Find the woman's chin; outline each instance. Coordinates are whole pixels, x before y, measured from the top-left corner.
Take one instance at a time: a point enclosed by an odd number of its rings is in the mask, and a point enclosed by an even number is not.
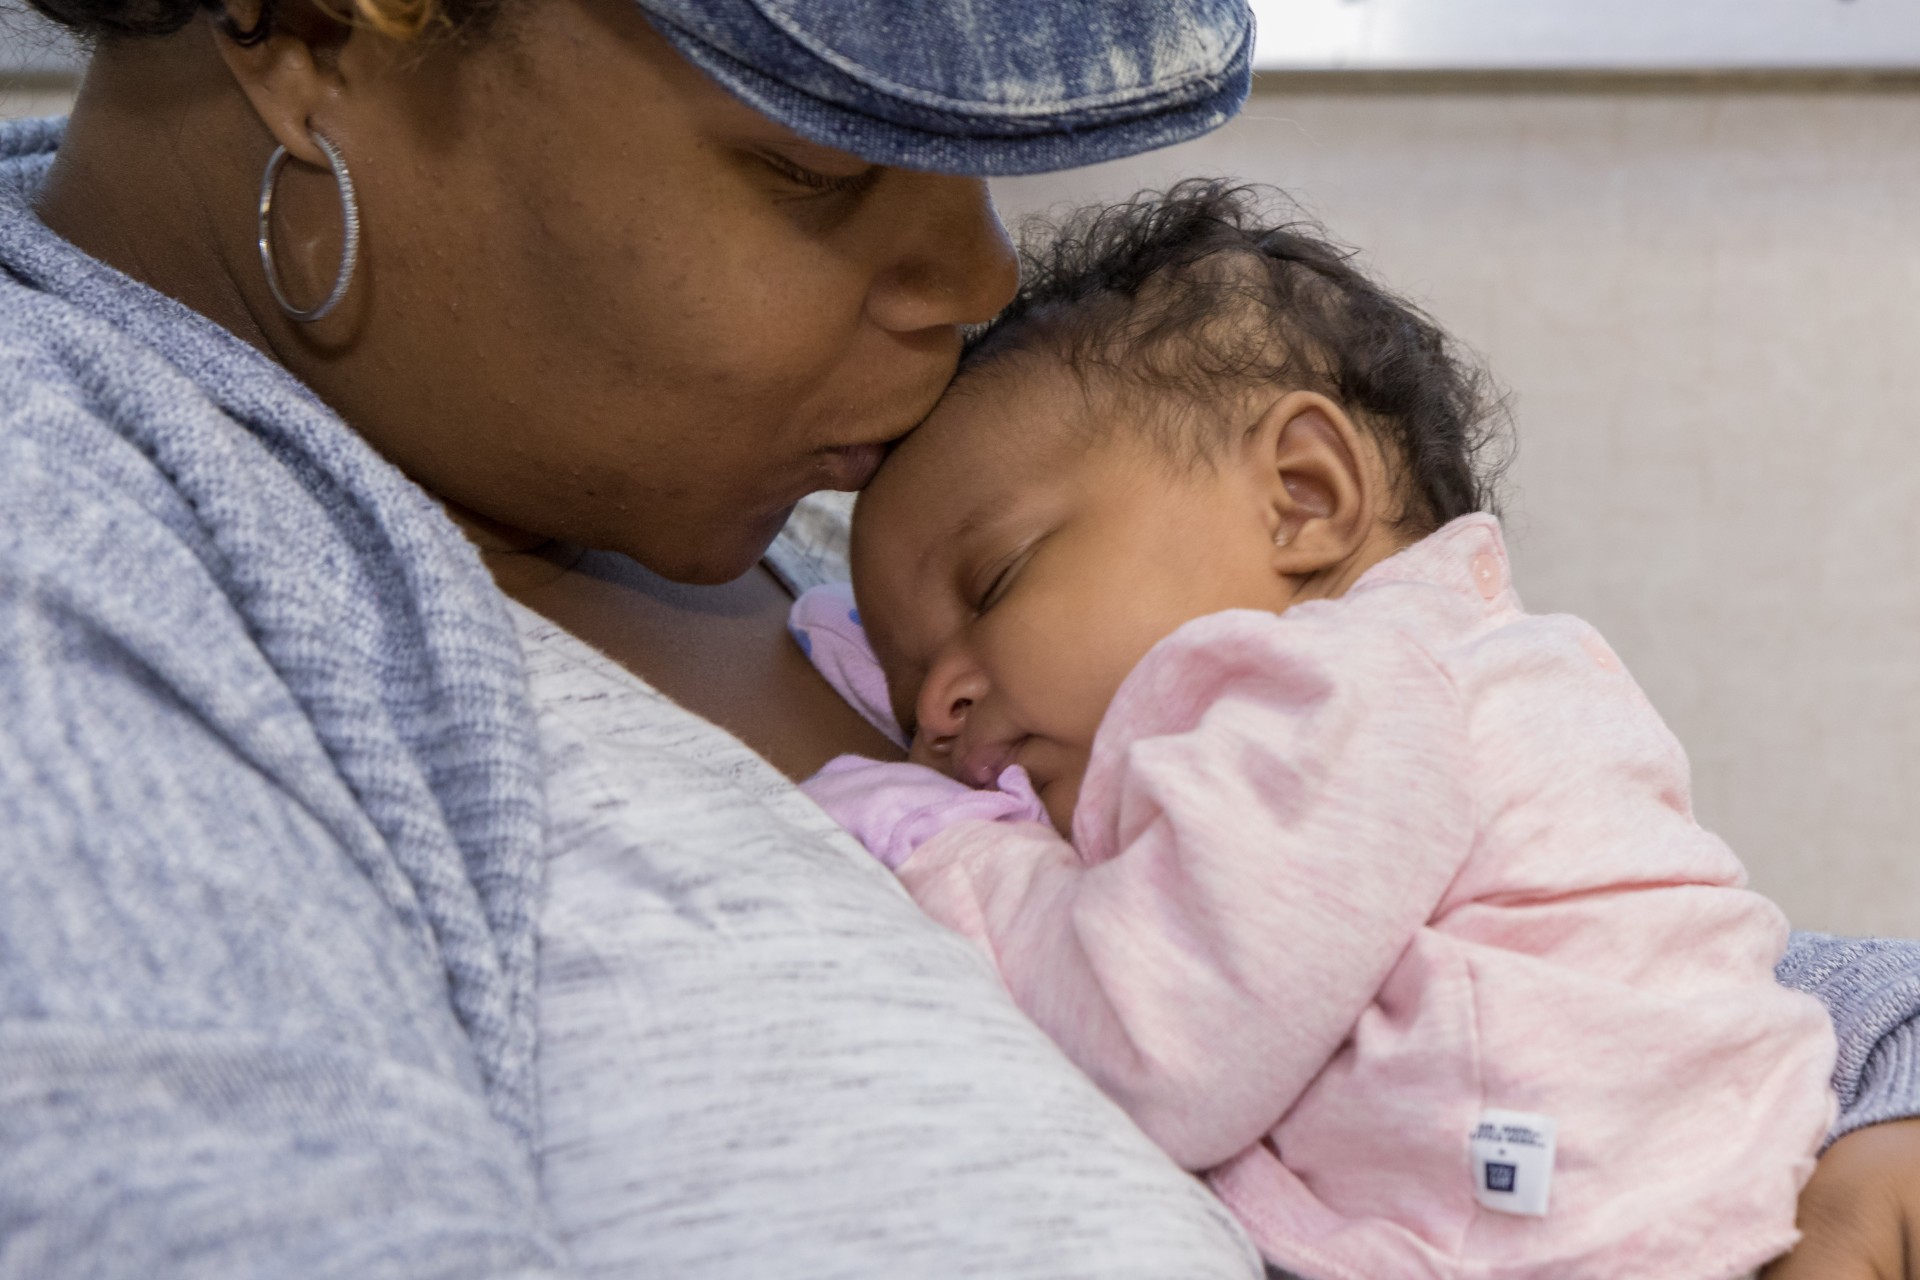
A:
[[[640,561],[652,572],[672,582],[690,586],[719,586],[735,581],[753,570],[760,560],[760,555],[749,552],[725,557],[707,555],[683,559]]]
[[[722,529],[689,530],[687,535],[669,543],[655,538],[648,546],[618,548],[654,573],[673,582],[696,586],[722,585],[733,581],[755,569],[793,510],[790,505],[757,520]]]

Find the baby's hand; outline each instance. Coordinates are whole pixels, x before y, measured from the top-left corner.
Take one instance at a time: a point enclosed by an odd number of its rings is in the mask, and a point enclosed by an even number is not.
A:
[[[955,823],[968,820],[1004,821],[1049,820],[1023,769],[1012,765],[999,775],[996,789],[975,790],[926,766],[902,762],[881,762],[850,755],[838,757],[801,785],[801,789],[872,852],[887,867],[897,870],[923,843]]]

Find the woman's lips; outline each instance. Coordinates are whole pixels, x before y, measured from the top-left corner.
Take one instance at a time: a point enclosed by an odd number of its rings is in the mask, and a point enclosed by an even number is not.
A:
[[[880,442],[832,447],[821,452],[825,474],[824,487],[833,490],[854,491],[864,488],[878,469],[886,454],[886,445]]]

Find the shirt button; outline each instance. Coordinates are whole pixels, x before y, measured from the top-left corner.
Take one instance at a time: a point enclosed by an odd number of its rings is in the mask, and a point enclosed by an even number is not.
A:
[[[1474,557],[1471,563],[1471,572],[1482,597],[1490,601],[1500,594],[1503,586],[1500,568],[1496,557],[1489,553],[1480,553]]]

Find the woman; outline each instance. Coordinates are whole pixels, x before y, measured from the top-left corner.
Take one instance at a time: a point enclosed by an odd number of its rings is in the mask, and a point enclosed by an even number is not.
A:
[[[1237,1],[1059,6],[930,0],[358,0],[349,16],[302,0],[41,0],[42,8],[99,43],[70,125],[0,133],[0,708],[0,1267],[10,1274],[711,1274],[1250,1275],[1256,1263],[1220,1213],[1050,1053],[955,942],[926,926],[832,826],[721,724],[791,777],[840,750],[875,746],[784,641],[781,585],[808,572],[792,534],[760,559],[808,490],[857,487],[952,372],[960,326],[989,316],[1012,288],[1011,260],[978,175],[1079,164],[1184,138],[1221,122],[1244,95],[1251,29]],[[1920,958],[1910,947],[1802,941],[1790,975],[1836,1008],[1849,1127],[1920,1112],[1910,1052]],[[1912,1126],[1885,1123],[1838,1142],[1809,1192],[1810,1220],[1863,1185],[1887,1197],[1856,1238],[1825,1226],[1807,1244],[1864,1271],[1901,1229]]]

